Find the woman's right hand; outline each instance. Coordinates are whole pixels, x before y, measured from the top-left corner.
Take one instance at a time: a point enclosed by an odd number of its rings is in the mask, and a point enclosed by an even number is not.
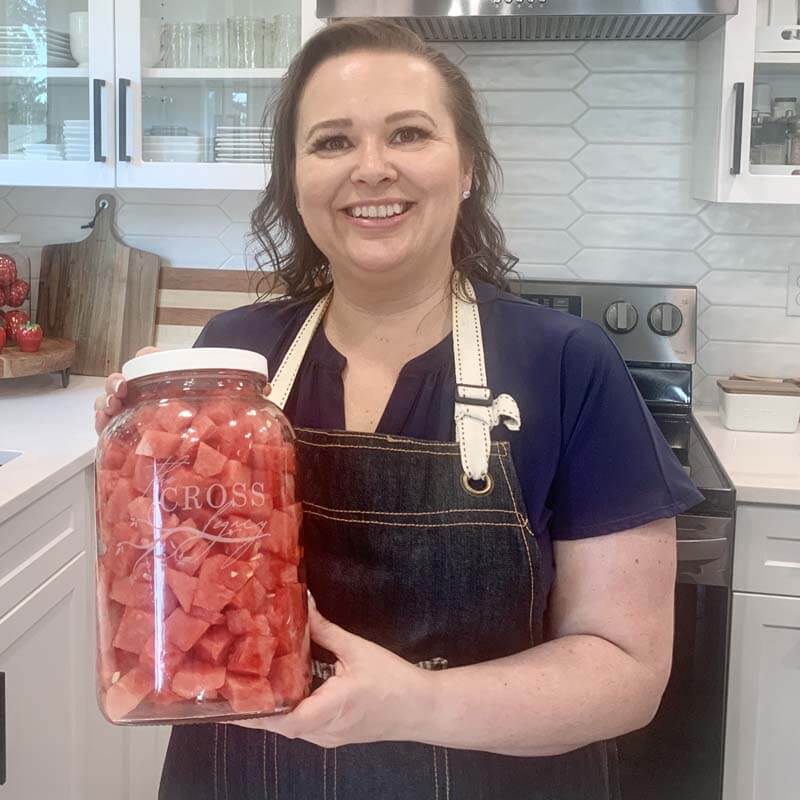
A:
[[[109,375],[106,380],[105,393],[97,397],[94,404],[95,414],[95,428],[98,435],[102,432],[111,420],[122,411],[124,399],[126,395],[126,383],[122,373],[117,372]],[[159,348],[152,346],[147,346],[138,350],[135,355],[139,356],[151,352],[157,352]]]

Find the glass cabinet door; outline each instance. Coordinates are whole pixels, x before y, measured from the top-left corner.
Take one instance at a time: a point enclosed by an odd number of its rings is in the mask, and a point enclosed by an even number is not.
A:
[[[109,0],[0,0],[0,183],[8,185],[63,185],[114,186],[114,160],[109,158],[113,132],[112,104],[109,96],[113,88],[113,47],[109,44],[114,22]]]
[[[267,179],[271,154],[271,127],[263,114],[288,64],[309,32],[309,8],[314,0],[162,0],[117,0],[117,70],[119,82],[119,121],[120,131],[118,181],[119,186],[250,189],[263,187]]]

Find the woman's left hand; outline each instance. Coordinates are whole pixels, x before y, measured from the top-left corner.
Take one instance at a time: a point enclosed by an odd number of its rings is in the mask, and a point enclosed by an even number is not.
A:
[[[326,748],[358,743],[412,739],[419,736],[423,719],[431,710],[431,675],[380,646],[348,632],[326,619],[317,610],[313,600],[309,597],[309,619],[311,639],[337,656],[336,673],[291,712],[285,715],[236,721],[231,724],[275,732],[289,738],[299,738]]]

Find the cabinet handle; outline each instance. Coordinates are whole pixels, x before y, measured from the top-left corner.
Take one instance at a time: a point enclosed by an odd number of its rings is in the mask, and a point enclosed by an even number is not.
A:
[[[5,673],[0,671],[0,785],[6,784],[6,720],[5,697]]]
[[[103,79],[94,78],[93,83],[93,111],[94,121],[93,130],[94,148],[94,162],[106,162],[106,156],[102,155],[102,104],[101,99],[103,89],[107,82]]]
[[[730,171],[732,175],[741,175],[742,144],[743,124],[744,96],[744,90],[745,84],[737,81],[734,85],[735,102],[734,121],[733,162]]]
[[[130,79],[120,78],[118,94],[119,96],[119,132],[118,136],[119,146],[119,153],[118,157],[120,161],[130,162],[131,158],[127,151],[127,90],[131,83]]]

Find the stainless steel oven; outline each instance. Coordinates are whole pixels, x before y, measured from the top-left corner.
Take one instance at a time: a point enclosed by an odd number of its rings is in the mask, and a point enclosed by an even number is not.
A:
[[[692,416],[692,368],[696,346],[696,287],[633,284],[525,281],[515,281],[515,290],[529,300],[592,320],[603,326],[616,344],[663,435],[705,499],[678,519],[678,571],[675,595],[675,638],[671,678],[657,714],[650,726],[618,739],[622,800],[721,800],[732,559],[735,519],[735,495],[733,486]]]

